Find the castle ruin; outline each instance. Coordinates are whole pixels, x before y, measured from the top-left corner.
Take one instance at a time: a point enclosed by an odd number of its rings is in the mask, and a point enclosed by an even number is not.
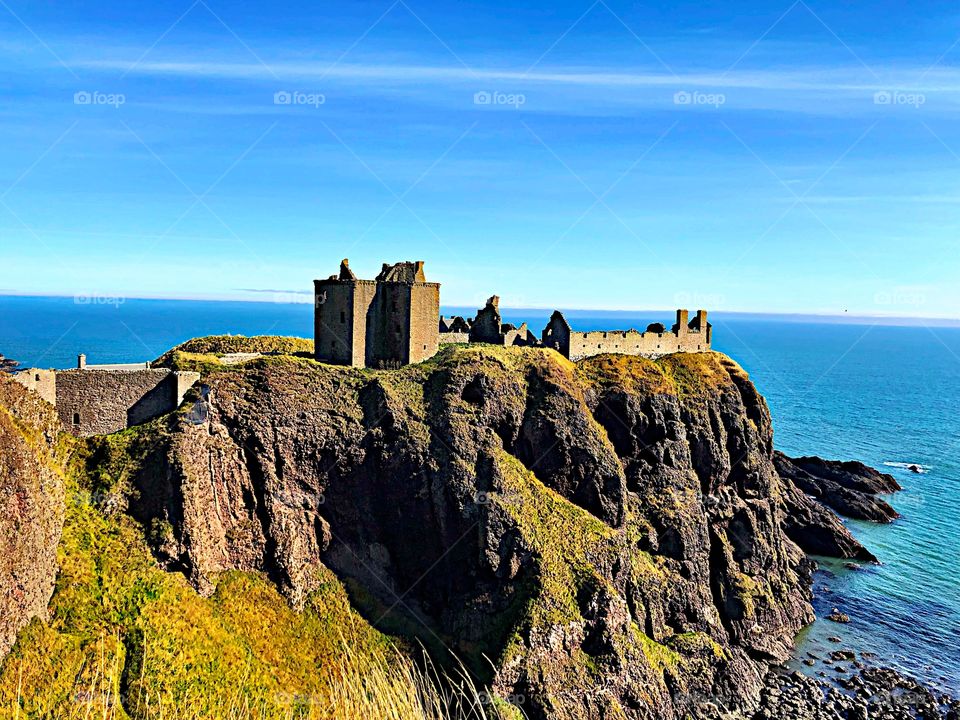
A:
[[[426,282],[422,261],[385,264],[375,280],[359,280],[344,258],[338,275],[315,281],[315,358],[322,362],[360,367],[392,368],[423,361],[433,356],[441,343],[485,343],[506,346],[539,346],[554,349],[573,361],[604,353],[639,355],[653,358],[677,352],[693,353],[711,351],[712,329],[705,310],[698,310],[692,321],[686,309],[677,309],[676,320],[669,330],[660,323],[651,324],[642,332],[634,329],[580,332],[574,331],[561,312],[555,310],[539,338],[524,323],[519,327],[503,322],[499,307],[499,296],[491,296],[473,319],[440,317],[439,284]]]
[[[315,356],[318,361],[358,367],[390,368],[423,361],[433,356],[439,348],[439,284],[426,282],[422,261],[385,264],[375,280],[358,280],[345,258],[341,263],[339,274],[314,282],[315,304]]]

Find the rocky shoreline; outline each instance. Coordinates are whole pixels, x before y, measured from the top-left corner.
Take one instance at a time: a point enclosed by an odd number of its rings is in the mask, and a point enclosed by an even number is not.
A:
[[[798,662],[809,669],[805,672],[782,665],[774,667],[765,678],[759,707],[754,714],[741,716],[753,720],[868,720],[874,718],[894,720],[960,720],[960,700],[928,686],[894,669],[872,664],[877,658],[858,657],[853,651],[841,648],[841,637],[830,637],[838,648],[820,655],[808,651]],[[792,458],[775,450],[774,464],[786,487],[785,533],[808,554],[875,563],[878,559],[849,532],[840,516],[882,523],[894,522],[900,516],[889,504],[878,496],[892,494],[903,489],[893,477],[861,463],[833,461],[815,457]],[[843,624],[851,620],[846,614],[835,607],[824,619]]]
[[[932,690],[893,669],[878,667],[865,667],[855,658],[850,663],[861,668],[850,677],[832,680],[811,677],[798,671],[791,671],[784,667],[775,668],[765,678],[760,707],[749,720],[868,720],[876,718],[890,720],[958,720],[960,716],[960,700]],[[853,655],[848,651],[837,651],[848,657]]]

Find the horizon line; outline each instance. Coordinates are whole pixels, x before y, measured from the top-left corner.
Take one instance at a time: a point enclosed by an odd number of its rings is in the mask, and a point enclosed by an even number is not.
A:
[[[17,292],[0,289],[0,298],[73,299],[77,305],[102,304],[121,305],[128,301],[151,301],[258,304],[295,306],[312,305],[312,300],[307,302],[268,300],[245,297],[216,297],[144,295],[135,296],[118,293],[76,293],[66,294]],[[749,316],[761,318],[778,318],[788,320],[818,319],[828,321],[850,322],[856,320],[892,325],[899,321],[912,321],[909,325],[917,325],[929,321],[943,325],[960,327],[960,316],[946,316],[869,313],[860,312],[788,311],[777,312],[745,310],[700,308],[713,315]],[[546,312],[557,310],[568,313],[586,313],[590,312],[621,315],[652,312],[675,312],[678,307],[617,308],[540,306],[513,306],[501,304],[500,308],[512,313],[525,311]],[[312,297],[312,291],[259,291],[268,294],[272,292],[279,296]],[[440,309],[472,309],[476,304],[443,303]],[[82,302],[77,298],[86,298]]]

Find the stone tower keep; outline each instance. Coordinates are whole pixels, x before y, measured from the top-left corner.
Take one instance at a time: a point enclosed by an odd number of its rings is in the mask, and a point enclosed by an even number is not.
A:
[[[439,284],[426,282],[422,261],[385,264],[375,280],[358,280],[345,258],[341,264],[339,274],[324,280],[315,280],[315,356],[318,361],[359,367],[390,368],[423,361],[437,353],[439,342]]]

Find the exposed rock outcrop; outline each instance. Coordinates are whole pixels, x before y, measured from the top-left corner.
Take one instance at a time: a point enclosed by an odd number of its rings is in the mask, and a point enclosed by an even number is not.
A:
[[[784,516],[784,531],[806,553],[838,558],[854,559],[866,562],[877,562],[877,558],[856,539],[835,513],[819,501],[807,495],[795,485],[788,476],[784,479],[786,512]]]
[[[60,425],[55,410],[26,389],[0,373],[0,660],[6,655],[20,629],[33,617],[45,615],[48,601],[53,590],[57,569],[57,548],[64,521],[64,487],[62,471],[55,453]]]
[[[882,473],[859,462],[852,461],[844,462],[823,460],[817,457],[790,458],[779,452],[775,452],[774,460],[778,473],[805,494],[816,499],[839,514],[852,518],[878,522],[890,522],[900,516],[888,503],[875,496],[896,492],[902,489],[892,476]]]
[[[493,660],[492,687],[501,696],[523,697],[529,718],[680,717],[706,696],[734,705],[758,698],[769,661],[786,658],[797,630],[812,619],[807,559],[782,530],[785,488],[773,466],[771,421],[765,403],[738,365],[718,354],[674,355],[654,362],[639,357],[601,356],[574,365],[552,351],[450,346],[426,364],[383,373],[264,359],[208,376],[209,392],[171,424],[167,447],[138,476],[132,511],[147,527],[167,529],[155,538],[159,554],[205,591],[217,572],[231,568],[266,571],[295,603],[311,589],[311,567],[322,561],[341,576],[371,621],[417,635],[432,648],[448,646],[481,669],[484,655]]]

